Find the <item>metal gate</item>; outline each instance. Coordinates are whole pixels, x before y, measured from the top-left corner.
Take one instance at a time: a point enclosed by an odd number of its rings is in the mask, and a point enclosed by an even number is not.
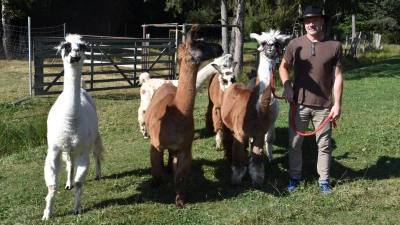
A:
[[[118,89],[133,88],[140,87],[139,80],[139,75],[143,72],[149,72],[152,76],[168,79],[176,79],[176,63],[175,59],[176,49],[175,39],[171,38],[152,38],[148,39],[83,36],[83,40],[87,43],[86,58],[81,75],[87,84],[86,91],[96,91]],[[33,88],[36,95],[48,95],[61,93],[62,89],[64,72],[61,56],[56,54],[55,47],[65,38],[56,38],[36,37],[33,41],[34,67],[34,81]]]

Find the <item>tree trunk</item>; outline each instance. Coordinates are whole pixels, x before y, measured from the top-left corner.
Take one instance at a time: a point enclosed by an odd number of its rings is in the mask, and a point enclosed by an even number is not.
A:
[[[299,26],[298,37],[304,35],[305,33],[305,28],[304,23],[299,21]],[[303,14],[302,1],[299,1],[298,4],[298,9],[297,7],[298,14],[297,18],[303,17],[302,16]]]
[[[243,69],[243,55],[244,33],[244,27],[245,5],[245,0],[235,0],[235,5],[234,18],[236,23],[235,24],[239,27],[232,29],[232,41],[234,38],[234,52],[233,50],[234,61],[238,62],[234,70],[234,74],[239,74]]]
[[[229,49],[230,55],[231,53],[234,57],[235,47],[236,28],[232,28],[231,33],[231,35]],[[235,1],[233,12],[233,16],[232,25],[237,25],[237,16],[236,14],[237,4],[236,0]]]
[[[4,0],[2,2],[2,18],[3,34],[2,41],[5,57],[8,60],[12,59],[12,52],[11,39],[10,22],[10,12],[8,6],[6,5]]]
[[[231,53],[229,51],[229,43],[228,28],[226,27],[222,27],[222,47],[225,54]],[[221,23],[222,25],[226,25],[229,23],[228,19],[227,0],[221,0]]]

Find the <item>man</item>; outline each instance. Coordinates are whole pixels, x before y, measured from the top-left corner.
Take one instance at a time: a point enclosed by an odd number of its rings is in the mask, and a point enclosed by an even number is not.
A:
[[[295,127],[299,132],[304,133],[311,121],[314,127],[318,128],[327,117],[332,116],[331,120],[316,133],[316,140],[318,147],[318,154],[317,171],[319,175],[318,181],[320,190],[324,193],[330,193],[331,189],[330,182],[330,170],[332,155],[331,137],[332,131],[332,122],[339,119],[341,111],[343,83],[342,70],[342,48],[340,43],[324,35],[323,30],[323,26],[329,17],[325,15],[320,7],[316,6],[307,6],[302,17],[298,20],[303,21],[307,34],[292,40],[288,45],[279,69],[279,73],[284,86],[284,90],[282,96],[286,102],[295,102],[295,108],[292,103],[289,112],[289,167],[290,182],[286,187],[290,191],[296,188],[301,181],[302,159],[302,150],[301,148],[304,137],[296,133],[291,124],[294,119]],[[292,87],[289,74],[289,69],[292,65],[294,69],[294,78]],[[292,116],[292,110],[294,110],[294,118]]]

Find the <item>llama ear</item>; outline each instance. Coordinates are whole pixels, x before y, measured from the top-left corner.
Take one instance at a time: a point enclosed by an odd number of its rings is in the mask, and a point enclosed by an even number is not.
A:
[[[211,64],[221,75],[223,73],[220,67],[216,64]]]
[[[86,48],[86,43],[80,43],[82,44],[78,44],[79,50],[84,51],[85,51],[87,47]]]
[[[239,62],[233,62],[232,66],[232,70],[234,70],[234,69],[238,63]]]
[[[289,35],[278,35],[280,36],[276,36],[278,37],[276,38],[278,42],[282,45],[284,45],[288,43],[292,40],[292,37]]]
[[[255,33],[251,33],[250,36],[250,38],[258,40],[258,38],[261,36]]]
[[[187,36],[187,40],[186,41],[187,43],[191,43],[193,41],[197,31],[199,29],[199,25],[197,24],[196,24],[192,26]]]
[[[58,55],[66,42],[64,41],[62,41],[59,45],[54,47],[54,49],[56,49],[57,50],[56,55]]]

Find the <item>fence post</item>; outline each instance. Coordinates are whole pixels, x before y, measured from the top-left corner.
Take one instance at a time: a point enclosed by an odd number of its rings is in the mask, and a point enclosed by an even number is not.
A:
[[[179,40],[178,36],[179,34],[178,30],[179,28],[178,23],[176,23],[175,32],[175,47],[174,60],[174,64],[173,79],[177,79],[177,66],[178,64],[177,59],[178,61],[177,56],[177,50],[179,45],[178,40]]]
[[[29,48],[28,46],[28,51],[29,57],[28,55],[29,65],[29,89],[30,97],[32,97],[32,50],[31,33],[31,20],[29,16],[28,19],[28,42]]]
[[[94,68],[93,64],[94,62],[94,51],[93,49],[95,45],[93,44],[91,44],[90,55],[90,60],[91,58],[90,63],[90,89],[93,89],[94,87]]]
[[[43,58],[40,57],[36,55],[35,54],[34,59],[35,72],[34,81],[35,86],[34,84],[35,95],[45,94],[43,89],[44,87],[44,80],[43,76],[44,72],[44,66],[43,68],[44,62]],[[41,76],[38,75],[40,74]]]
[[[363,53],[365,53],[365,48],[367,36],[368,35],[364,35],[363,46]]]

